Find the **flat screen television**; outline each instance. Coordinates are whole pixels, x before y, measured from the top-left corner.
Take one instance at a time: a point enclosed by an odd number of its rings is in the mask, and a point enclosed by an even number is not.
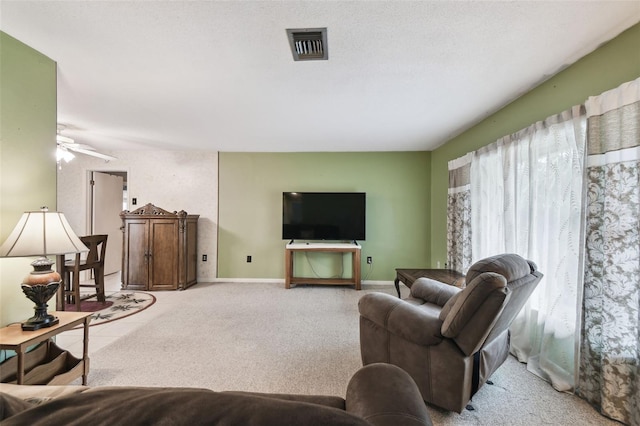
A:
[[[305,240],[365,240],[366,198],[366,193],[360,192],[283,192],[282,238],[290,240],[300,239]]]

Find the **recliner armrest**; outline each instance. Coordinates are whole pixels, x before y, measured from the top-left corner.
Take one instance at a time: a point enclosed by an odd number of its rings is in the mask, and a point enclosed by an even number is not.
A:
[[[462,290],[460,288],[435,280],[423,277],[416,280],[411,287],[411,295],[412,297],[421,299],[428,303],[434,304],[443,307],[449,299]]]
[[[432,425],[430,417],[416,383],[405,371],[398,367],[390,364],[374,363],[366,366],[357,371],[351,379],[347,387],[345,402],[346,411],[364,419],[374,426],[391,426],[404,425],[408,426],[419,425],[428,426]]]
[[[437,344],[442,341],[441,328],[443,322],[439,317],[440,307],[432,304],[416,305],[385,293],[370,293],[363,296],[358,303],[360,315],[392,333],[412,342],[424,346]]]

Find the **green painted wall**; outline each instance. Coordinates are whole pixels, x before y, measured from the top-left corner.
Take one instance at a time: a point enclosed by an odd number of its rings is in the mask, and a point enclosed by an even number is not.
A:
[[[430,258],[429,211],[430,185],[430,152],[376,152],[350,153],[219,153],[219,223],[218,278],[255,278],[284,279],[284,247],[287,242],[281,239],[282,191],[354,191],[367,193],[367,238],[362,243],[362,279],[390,281],[395,277],[394,267],[418,267],[427,264]],[[336,254],[316,254],[309,255],[309,260],[320,277],[333,276],[344,268],[346,276],[350,276],[350,258],[343,259]],[[295,263],[296,275],[314,276],[306,259],[299,256]],[[371,271],[365,261],[367,256],[374,257]],[[252,255],[252,263],[246,263],[246,255]]]
[[[4,242],[24,211],[36,210],[45,205],[53,211],[56,207],[56,141],[56,63],[50,59],[8,35],[0,31],[0,241]],[[33,258],[2,258],[0,262],[0,325],[23,320],[33,316],[33,303],[26,299],[20,288],[21,281],[33,268],[29,265]]]
[[[593,96],[640,77],[640,24],[637,24],[614,39],[580,60],[472,128],[432,152],[431,175],[432,190],[431,209],[431,265],[435,266],[438,261],[442,262],[446,261],[446,216],[448,177],[447,162],[489,144],[506,135],[513,133],[547,117],[584,102],[589,96]]]

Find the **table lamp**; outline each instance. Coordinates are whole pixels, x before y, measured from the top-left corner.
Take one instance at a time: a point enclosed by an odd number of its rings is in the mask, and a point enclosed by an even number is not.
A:
[[[41,256],[32,263],[33,270],[24,280],[21,286],[22,290],[29,299],[35,303],[35,315],[22,324],[22,330],[37,330],[41,328],[53,326],[59,322],[58,318],[47,313],[47,301],[57,292],[61,282],[61,275],[50,268],[55,263],[46,257],[50,255],[59,255],[89,251],[76,235],[71,228],[63,213],[59,212],[49,212],[47,207],[42,207],[40,211],[25,212],[5,242],[0,247],[0,257],[18,257]]]

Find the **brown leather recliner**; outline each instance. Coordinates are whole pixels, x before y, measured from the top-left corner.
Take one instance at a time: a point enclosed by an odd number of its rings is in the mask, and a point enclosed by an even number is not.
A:
[[[360,347],[364,365],[380,362],[395,364],[409,373],[417,384],[424,400],[429,403],[451,411],[461,412],[474,394],[508,357],[510,336],[508,328],[543,276],[534,263],[514,254],[503,254],[484,259],[471,266],[466,276],[466,287],[462,289],[426,278],[417,279],[412,286],[410,296],[403,300],[384,293],[370,293],[362,297],[359,303],[360,319]]]

